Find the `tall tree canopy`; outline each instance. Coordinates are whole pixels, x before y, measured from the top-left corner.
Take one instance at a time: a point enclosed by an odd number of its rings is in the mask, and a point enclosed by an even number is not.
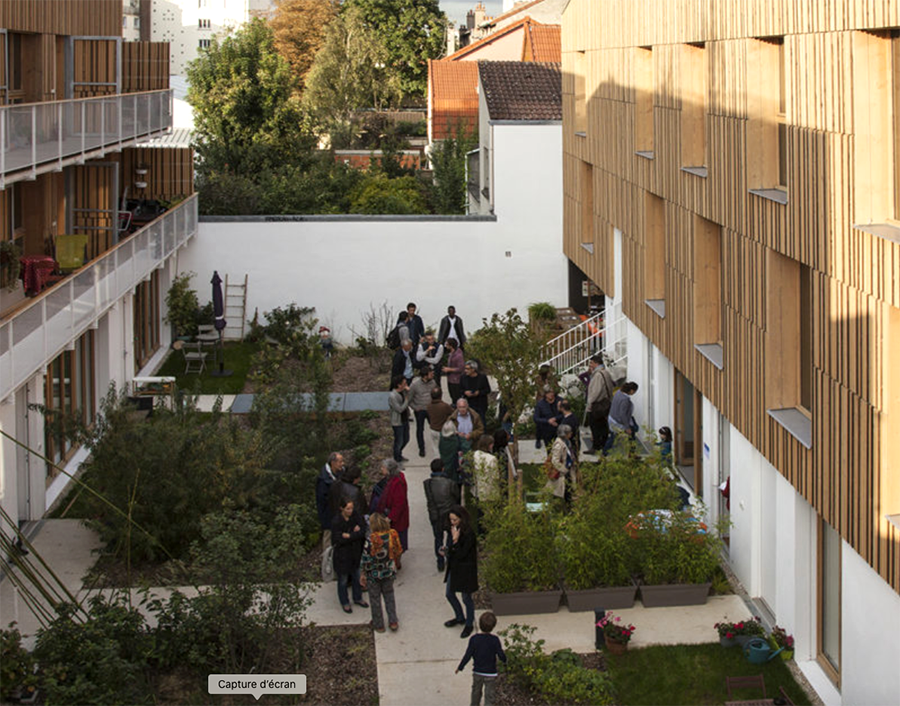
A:
[[[233,172],[248,174],[282,160],[285,153],[308,152],[313,145],[312,138],[301,127],[303,123],[299,101],[296,96],[297,81],[289,65],[275,50],[272,31],[264,20],[258,18],[221,39],[213,38],[211,46],[189,65],[187,73],[190,85],[188,99],[194,109],[196,148],[200,161],[198,170],[226,169]]]
[[[307,78],[303,99],[304,106],[316,120],[333,134],[343,127],[348,128],[352,111],[370,108],[382,110],[399,104],[401,93],[399,77],[387,69],[389,55],[381,36],[365,19],[361,8],[346,5],[341,13],[327,28],[324,44],[317,55]]]
[[[290,65],[296,77],[303,81],[312,66],[316,54],[323,44],[327,26],[338,14],[339,4],[338,0],[278,0],[276,12],[270,23],[274,36],[275,47],[279,53]]]
[[[439,58],[443,54],[447,27],[447,18],[440,9],[438,0],[344,0],[344,10],[355,7],[361,11],[367,25],[373,29],[382,39],[387,52],[387,66],[399,76],[401,89],[405,97],[424,102],[427,86],[427,60]]]

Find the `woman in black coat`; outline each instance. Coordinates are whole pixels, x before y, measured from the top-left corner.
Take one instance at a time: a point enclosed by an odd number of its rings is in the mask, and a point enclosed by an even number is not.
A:
[[[352,584],[353,603],[367,609],[369,604],[363,601],[360,580],[360,570],[361,558],[366,535],[366,524],[364,518],[355,508],[353,499],[345,497],[341,502],[339,511],[332,521],[333,567],[338,580],[337,585],[338,596],[344,612],[353,613],[348,594],[348,584]]]
[[[444,551],[447,559],[445,578],[446,588],[446,598],[454,610],[454,618],[445,622],[445,627],[453,627],[457,625],[465,625],[460,637],[467,638],[474,630],[475,608],[472,594],[479,589],[477,570],[477,544],[475,534],[468,511],[460,505],[454,505],[449,510],[450,532],[450,542]],[[465,616],[456,594],[461,592],[465,610]]]

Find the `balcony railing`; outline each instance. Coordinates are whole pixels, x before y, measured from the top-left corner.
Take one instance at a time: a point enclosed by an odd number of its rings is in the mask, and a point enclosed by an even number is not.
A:
[[[119,298],[146,278],[197,231],[198,216],[197,199],[195,194],[174,207],[118,245],[44,293],[0,324],[0,401],[42,369],[68,345],[96,323]]]
[[[119,148],[134,141],[163,132],[172,126],[173,104],[173,90],[165,90],[16,105],[0,106],[0,189],[9,182],[36,177],[40,173],[61,169],[65,166],[101,154],[106,148]]]
[[[626,365],[627,355],[625,344],[624,317],[612,322],[606,320],[605,312],[587,319],[547,342],[544,347],[543,354],[545,359],[543,363],[551,366],[561,375],[578,371],[586,366],[592,355],[602,351],[606,353],[608,367]]]

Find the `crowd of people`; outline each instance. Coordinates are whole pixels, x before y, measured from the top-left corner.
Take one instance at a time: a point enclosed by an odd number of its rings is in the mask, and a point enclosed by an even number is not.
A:
[[[499,639],[491,634],[497,618],[484,612],[479,621],[480,633],[475,636],[475,593],[478,589],[478,535],[481,525],[481,507],[503,491],[505,456],[511,440],[509,429],[501,427],[492,435],[487,434],[485,424],[492,388],[478,361],[464,356],[466,337],[463,322],[452,305],[441,320],[437,334],[425,327],[414,302],[409,302],[387,340],[394,347],[388,403],[393,437],[392,457],[383,460],[368,499],[361,486],[360,470],[347,466],[341,453],[332,453],[317,478],[316,498],[323,539],[323,573],[334,572],[341,609],[351,614],[354,605],[370,609],[372,629],[385,633],[385,611],[388,629],[395,632],[400,626],[393,584],[409,547],[410,513],[403,452],[411,440],[410,425],[415,424],[415,446],[420,457],[431,455],[430,474],[423,484],[432,533],[434,557],[453,616],[443,624],[450,629],[462,625],[461,638],[471,638],[457,672],[474,659],[472,704],[478,704],[483,690],[486,704],[492,697],[497,658],[505,659]],[[583,379],[587,388],[584,420],[577,418],[568,399],[558,397],[559,387],[550,366],[541,366],[535,381],[535,445],[548,448],[546,489],[563,505],[569,504],[578,466],[581,424],[590,424],[591,442],[586,453],[608,453],[618,435],[634,439],[637,432],[632,399],[639,385],[628,381],[617,388],[600,355],[591,358]],[[445,376],[449,400],[445,400],[442,380]]]

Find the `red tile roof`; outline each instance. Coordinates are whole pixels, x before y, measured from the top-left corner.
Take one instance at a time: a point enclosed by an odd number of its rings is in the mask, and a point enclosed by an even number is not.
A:
[[[478,112],[478,63],[471,61],[439,61],[429,60],[429,101],[431,125],[431,140],[444,139],[457,133],[460,127],[474,134],[477,130]]]
[[[482,88],[491,120],[562,121],[561,78],[561,64],[547,62],[483,61],[478,63]]]
[[[469,56],[474,53],[480,49],[511,33],[518,30],[524,26],[530,25],[533,21],[530,17],[526,17],[490,34],[460,49],[443,59],[445,61],[457,61],[465,59],[471,60],[476,57]]]
[[[561,25],[548,25],[537,23],[528,23],[525,44],[523,48],[523,60],[541,62],[561,62]]]

